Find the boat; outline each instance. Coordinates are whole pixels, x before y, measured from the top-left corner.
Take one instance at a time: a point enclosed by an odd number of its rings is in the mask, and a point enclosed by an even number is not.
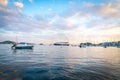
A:
[[[69,42],[57,42],[52,45],[59,46],[69,46]]]
[[[41,45],[45,45],[42,43],[38,44]]]
[[[33,45],[29,43],[21,42],[22,43],[15,44],[11,47],[14,49],[33,49],[34,46]]]

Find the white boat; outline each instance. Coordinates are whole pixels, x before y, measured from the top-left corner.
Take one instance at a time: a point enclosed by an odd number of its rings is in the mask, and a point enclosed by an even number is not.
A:
[[[52,45],[61,46],[69,46],[69,42],[57,42]]]
[[[12,48],[17,49],[33,49],[33,45],[29,44],[31,43],[20,42],[22,43],[14,44],[12,47]]]

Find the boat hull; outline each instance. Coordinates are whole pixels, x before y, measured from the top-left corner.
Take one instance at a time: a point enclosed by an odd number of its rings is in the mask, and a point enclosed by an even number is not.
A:
[[[69,44],[53,44],[56,46],[69,46]]]
[[[33,49],[33,46],[16,46],[15,49]]]

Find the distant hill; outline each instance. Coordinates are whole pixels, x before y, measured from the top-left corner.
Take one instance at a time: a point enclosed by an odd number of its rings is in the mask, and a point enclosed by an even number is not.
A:
[[[0,44],[14,44],[16,42],[12,41],[2,41],[4,42],[0,42]]]

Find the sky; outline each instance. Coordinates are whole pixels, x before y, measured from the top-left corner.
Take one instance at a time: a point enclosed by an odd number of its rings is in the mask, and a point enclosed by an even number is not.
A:
[[[110,41],[119,41],[120,39],[120,0],[0,0],[0,41],[10,40],[15,41],[22,42],[43,43],[51,43],[65,41],[72,43],[78,44],[82,42],[92,42],[96,43]],[[17,36],[17,41],[16,39]]]

